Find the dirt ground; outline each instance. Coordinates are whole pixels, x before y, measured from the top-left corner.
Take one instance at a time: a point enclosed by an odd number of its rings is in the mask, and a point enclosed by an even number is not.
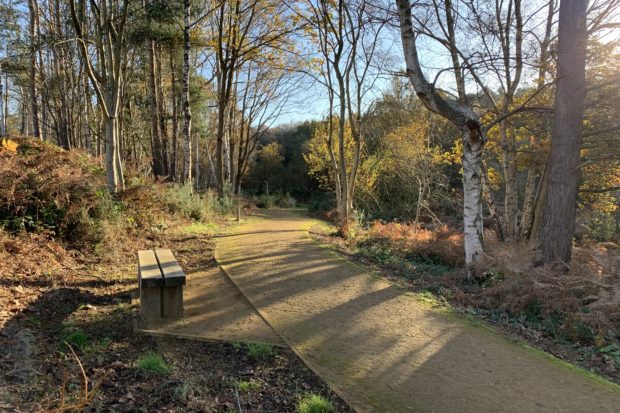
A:
[[[210,342],[133,334],[130,296],[136,285],[135,253],[137,249],[160,247],[172,249],[182,266],[190,275],[190,286],[206,286],[203,296],[189,289],[188,313],[190,322],[197,319],[221,339],[234,339],[227,334],[242,329],[240,339],[251,332],[262,338],[272,335],[230,283],[221,275],[213,258],[213,243],[210,235],[189,233],[181,228],[171,228],[152,238],[137,239],[112,256],[98,257],[67,250],[46,238],[27,234],[0,239],[0,412],[58,412],[63,396],[66,406],[76,402],[84,384],[78,364],[63,343],[70,340],[87,376],[89,390],[102,381],[85,411],[128,412],[233,412],[294,412],[299,397],[307,392],[319,393],[332,400],[339,412],[350,413],[351,409],[339,398],[288,349],[268,346],[268,354],[252,355],[247,346],[237,343]],[[168,367],[168,372],[156,373],[139,368],[139,358],[149,354],[160,355]],[[202,305],[213,305],[211,322],[196,315]],[[234,311],[227,315],[224,310],[227,302]]]
[[[229,276],[272,327],[277,331],[302,359],[359,412],[494,412],[498,411],[513,412],[535,411],[540,412],[615,412],[620,404],[620,387],[508,339],[503,335],[451,313],[435,308],[402,289],[333,254],[310,239],[307,230],[315,221],[287,211],[268,211],[217,240],[216,257]]]

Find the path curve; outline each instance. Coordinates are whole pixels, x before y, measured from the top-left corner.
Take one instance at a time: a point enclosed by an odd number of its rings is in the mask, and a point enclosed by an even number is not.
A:
[[[266,321],[274,328],[311,369],[321,376],[340,396],[359,412],[617,412],[620,406],[620,386],[593,378],[539,352],[514,343],[487,328],[477,326],[459,316],[439,311],[419,302],[404,290],[374,276],[330,252],[310,239],[306,230],[315,222],[295,213],[279,210],[267,212],[236,228],[232,233],[219,237],[215,257],[229,276]]]

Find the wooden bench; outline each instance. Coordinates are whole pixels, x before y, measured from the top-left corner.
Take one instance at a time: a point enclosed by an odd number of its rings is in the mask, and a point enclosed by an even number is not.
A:
[[[170,250],[140,250],[138,254],[138,263],[140,306],[140,318],[143,323],[150,324],[160,321],[164,318],[172,319],[183,317],[183,287],[186,283],[186,276]]]

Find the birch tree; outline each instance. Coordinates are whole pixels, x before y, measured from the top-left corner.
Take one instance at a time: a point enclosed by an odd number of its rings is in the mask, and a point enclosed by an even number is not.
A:
[[[70,7],[71,17],[78,41],[79,49],[86,65],[88,76],[97,96],[97,101],[104,118],[105,136],[105,162],[108,186],[110,192],[117,192],[124,189],[124,182],[119,143],[119,116],[121,112],[121,94],[127,62],[127,35],[129,0],[118,1],[114,0],[91,1],[90,7],[93,17],[90,21],[94,26],[94,36],[90,37],[83,29],[83,23],[81,15],[77,13],[75,0],[70,0]],[[96,55],[95,61],[89,51],[92,44]],[[86,8],[85,0],[79,0],[79,8]]]
[[[467,103],[467,97],[465,93],[465,82],[460,69],[459,57],[455,47],[449,46],[451,53],[451,58],[455,61],[454,72],[458,99],[446,99],[435,86],[427,80],[420,63],[417,42],[418,36],[414,30],[412,19],[411,4],[410,0],[396,0],[399,18],[402,43],[408,76],[419,98],[429,110],[450,120],[460,132],[463,148],[462,162],[464,203],[463,209],[465,259],[468,276],[473,273],[475,265],[482,259],[483,253],[482,180],[482,149],[486,140],[485,131],[479,117]],[[447,31],[455,45],[454,20],[450,0],[446,0],[446,15]]]

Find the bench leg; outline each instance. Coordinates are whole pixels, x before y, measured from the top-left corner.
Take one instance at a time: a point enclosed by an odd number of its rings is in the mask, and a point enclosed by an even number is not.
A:
[[[140,320],[144,325],[148,325],[156,323],[160,320],[162,313],[162,288],[159,287],[155,288],[146,288],[144,287],[140,289]]]
[[[183,318],[183,286],[175,286],[173,287],[163,287],[162,306],[162,317],[167,318]]]

